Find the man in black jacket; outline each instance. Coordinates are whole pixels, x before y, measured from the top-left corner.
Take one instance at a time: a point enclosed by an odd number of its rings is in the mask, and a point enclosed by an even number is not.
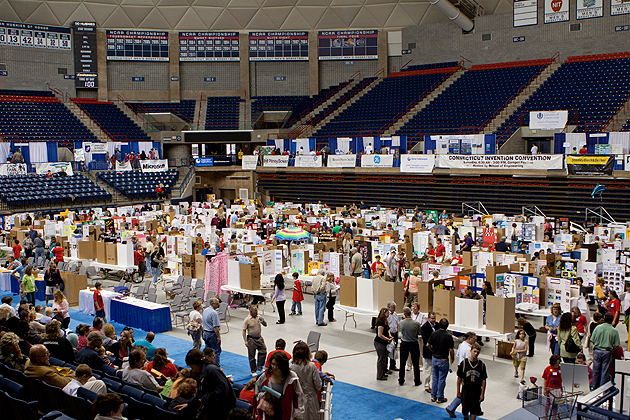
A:
[[[431,393],[432,377],[432,351],[427,345],[430,337],[438,328],[437,324],[436,313],[431,310],[428,314],[428,321],[422,325],[421,332],[423,343],[422,356],[424,360],[423,366],[423,370],[425,391]]]

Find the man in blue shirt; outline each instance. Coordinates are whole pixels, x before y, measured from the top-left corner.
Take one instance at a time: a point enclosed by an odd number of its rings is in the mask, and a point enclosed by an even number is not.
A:
[[[210,252],[210,243],[208,242],[206,242],[204,246],[204,248],[201,253],[202,256],[206,256],[207,253]]]
[[[215,353],[215,363],[220,367],[221,342],[220,329],[220,321],[219,316],[216,310],[219,306],[219,301],[215,296],[209,300],[209,307],[205,309],[202,315],[203,334],[203,338],[206,344],[206,347],[211,347]]]
[[[155,334],[152,332],[148,332],[145,339],[143,340],[138,340],[134,342],[134,346],[138,346],[139,345],[143,346],[147,348],[147,359],[152,360],[155,354],[156,347],[152,344],[155,338]]]

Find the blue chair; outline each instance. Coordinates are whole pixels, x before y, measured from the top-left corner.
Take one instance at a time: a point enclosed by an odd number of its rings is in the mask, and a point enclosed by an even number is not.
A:
[[[161,398],[151,394],[145,393],[142,398],[142,402],[144,402],[153,405],[154,407],[158,407],[166,410],[167,406],[167,401]]]
[[[251,404],[250,404],[246,401],[239,398],[237,398],[235,407],[239,408],[243,408],[251,412],[252,410]]]
[[[24,387],[18,383],[6,378],[0,379],[0,390],[4,391],[12,397],[24,400],[25,396]]]
[[[106,385],[109,391],[117,393],[121,392],[121,388],[123,387],[123,384],[106,376],[102,378],[102,380]]]
[[[77,391],[77,397],[82,398],[90,402],[92,404],[98,395],[98,394],[94,392],[83,387],[79,387]]]
[[[142,398],[144,394],[145,393],[141,390],[132,386],[127,385],[123,385],[122,389],[121,387],[121,392],[138,401],[142,401]]]

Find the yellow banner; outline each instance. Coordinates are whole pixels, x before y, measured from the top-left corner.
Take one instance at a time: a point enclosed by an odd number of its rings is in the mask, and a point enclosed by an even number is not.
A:
[[[610,156],[606,155],[598,156],[582,156],[566,155],[566,164],[585,164],[600,165],[604,165],[609,161]]]

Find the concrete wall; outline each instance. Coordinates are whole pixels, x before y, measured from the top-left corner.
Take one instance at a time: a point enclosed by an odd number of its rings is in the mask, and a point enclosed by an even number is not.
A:
[[[250,84],[251,96],[268,96],[275,95],[290,96],[309,95],[309,65],[307,61],[250,61]],[[286,81],[275,81],[273,77],[286,77]]]
[[[107,68],[107,81],[109,90],[123,91],[168,90],[170,81],[169,74],[169,64],[166,62],[145,62],[123,61],[109,61]],[[144,81],[133,81],[133,77],[144,77]]]
[[[179,68],[180,72],[179,76],[182,90],[205,91],[238,91],[240,87],[239,68],[240,62],[209,62],[181,62]],[[216,82],[208,82],[204,81],[204,77],[216,77]]]
[[[248,189],[250,199],[254,198],[255,186],[255,175],[254,171],[230,170],[226,169],[214,170],[211,168],[196,168],[195,177],[200,177],[200,183],[194,184],[193,189],[212,188],[214,193],[221,199],[220,189],[234,189],[237,197],[240,188]],[[193,198],[195,194],[193,190]]]
[[[513,28],[513,13],[483,16],[475,18],[475,30],[469,34],[463,34],[459,27],[450,22],[414,26],[403,29],[403,49],[408,49],[408,43],[415,42],[417,47],[412,50],[412,54],[404,56],[405,60],[413,59],[413,64],[418,64],[460,60],[462,56],[476,64],[549,58],[558,52],[562,60],[569,56],[629,51],[630,47],[630,31],[615,32],[615,26],[629,24],[629,15],[610,16],[610,2],[604,2],[604,17],[591,19],[576,20],[576,0],[570,0],[570,21],[557,23],[544,24],[544,15],[543,2],[539,0],[538,25]],[[568,31],[571,23],[581,23],[581,31]],[[482,34],[492,34],[492,40],[482,41]],[[513,42],[513,37],[525,37],[525,42]]]
[[[372,77],[377,72],[378,60],[351,60],[347,61],[339,60],[319,61],[319,83],[321,90],[348,80],[351,76],[357,72],[360,72],[360,78]]]

